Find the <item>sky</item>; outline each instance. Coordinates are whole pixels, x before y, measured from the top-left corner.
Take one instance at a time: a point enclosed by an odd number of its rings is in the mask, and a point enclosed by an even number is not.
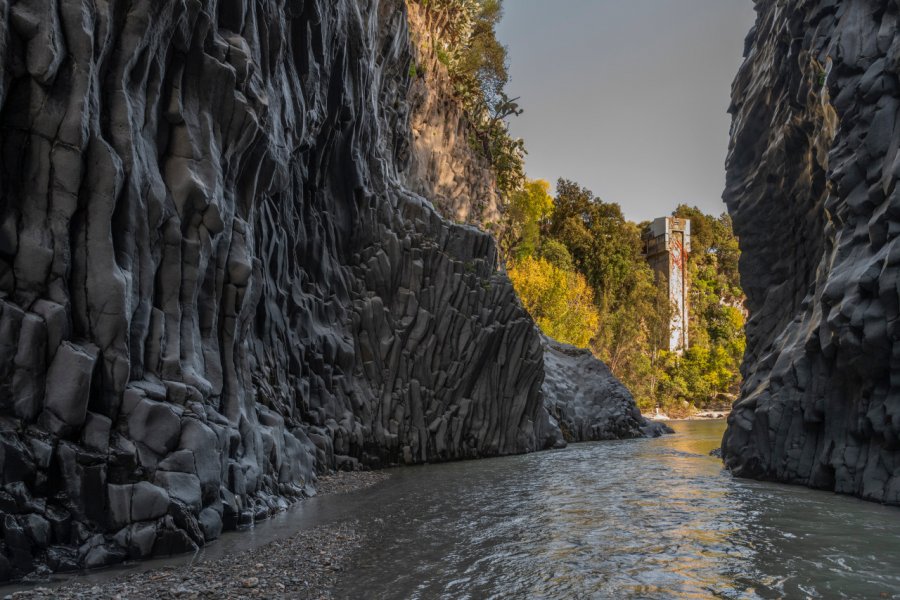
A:
[[[619,203],[628,219],[640,221],[667,215],[680,203],[695,205],[714,215],[726,211],[721,199],[725,178],[724,167],[729,137],[730,117],[727,113],[731,84],[742,61],[744,40],[754,21],[753,0],[504,0],[504,17],[498,28],[498,39],[509,48],[510,80],[507,90],[526,112],[510,122],[513,135],[524,138],[528,152],[526,167],[529,178],[555,181],[561,177],[575,181],[605,201]]]

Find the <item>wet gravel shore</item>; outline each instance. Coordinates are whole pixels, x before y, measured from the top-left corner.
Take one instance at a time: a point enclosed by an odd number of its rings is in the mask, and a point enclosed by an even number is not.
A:
[[[171,599],[188,600],[198,598],[331,598],[330,591],[339,573],[348,567],[348,556],[362,540],[353,521],[301,531],[287,538],[274,541],[254,549],[228,555],[222,558],[178,566],[170,566],[125,574],[102,584],[80,581],[77,576],[66,582],[46,587],[38,587],[3,595],[4,599],[16,600],[37,599],[83,600],[104,598],[125,600],[140,599],[166,600]],[[390,476],[384,472],[342,472],[319,480],[318,495],[345,493],[376,485]]]

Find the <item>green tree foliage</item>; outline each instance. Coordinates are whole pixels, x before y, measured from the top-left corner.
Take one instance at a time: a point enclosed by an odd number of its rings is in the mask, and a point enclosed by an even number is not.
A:
[[[462,47],[454,73],[460,82],[467,82],[467,89],[480,89],[483,99],[490,105],[494,105],[501,98],[508,81],[507,49],[496,39],[495,30],[503,15],[501,0],[482,0],[475,14],[470,35],[466,44]]]
[[[641,228],[626,220],[618,204],[604,202],[587,189],[562,178],[557,184],[557,195],[551,222],[547,228],[548,237],[561,243],[572,257],[576,269],[584,275],[594,290],[600,318],[598,328],[593,337],[592,349],[632,390],[637,397],[653,397],[660,374],[656,373],[660,351],[664,349],[668,339],[668,298],[642,254]]]
[[[481,0],[414,0],[428,11],[429,27],[440,35],[445,46],[455,53],[460,52],[466,45],[473,32],[475,21],[481,10]],[[459,60],[454,54],[454,60]]]
[[[501,233],[500,240],[501,249],[505,254],[510,255],[514,254],[516,259],[523,259],[536,253],[541,243],[541,228],[547,225],[554,206],[553,199],[549,192],[551,184],[542,180],[527,181],[518,191],[512,193],[507,203],[505,216],[506,226]]]
[[[680,205],[672,214],[691,220],[692,246],[689,263],[690,299],[690,326],[691,348],[681,357],[665,356],[666,368],[664,387],[668,386],[670,396],[700,407],[715,404],[724,404],[737,394],[740,383],[740,364],[745,350],[743,296],[740,284],[738,266],[740,253],[737,239],[734,235],[730,218],[727,214],[716,217],[704,214],[699,208]]]
[[[559,268],[571,271],[575,269],[574,262],[571,255],[565,245],[558,241],[552,238],[547,237],[541,240],[539,250],[541,258],[553,265]]]
[[[603,309],[616,310],[621,303],[631,301],[635,291],[650,275],[650,270],[641,258],[642,246],[640,231],[636,225],[625,220],[619,204],[604,202],[593,196],[592,192],[568,180],[560,179],[557,183],[557,196],[548,231],[549,236],[564,244],[571,255],[577,269],[585,275],[592,286],[598,293],[598,301]]]
[[[675,415],[723,403],[735,393],[740,382],[739,366],[744,350],[744,315],[737,266],[740,253],[728,216],[713,217],[691,207],[679,206],[673,214],[692,220],[692,252],[689,259],[691,347],[681,356],[668,351],[670,306],[668,294],[644,259],[641,232],[646,224],[637,225],[626,220],[618,204],[604,202],[574,182],[559,179],[551,210],[546,182],[529,182],[511,199],[507,216],[507,236],[501,240],[501,248],[511,267],[509,272],[524,304],[547,335],[564,337],[563,341],[589,346],[629,388],[646,411],[657,405]],[[572,274],[582,277],[591,290],[596,318],[572,319],[557,285],[573,286]]]

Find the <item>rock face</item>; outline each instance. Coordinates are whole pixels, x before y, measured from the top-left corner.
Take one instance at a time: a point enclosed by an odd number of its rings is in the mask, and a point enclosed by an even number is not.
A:
[[[540,336],[499,267],[493,237],[473,227],[452,224],[406,185],[415,166],[426,164],[410,140],[410,44],[403,1],[308,0],[304,2],[225,0],[143,0],[125,3],[58,0],[0,1],[0,141],[0,512],[0,580],[42,569],[65,570],[190,549],[286,506],[289,500],[313,492],[317,472],[529,452],[555,444],[562,437],[543,406],[544,356]]]
[[[732,141],[725,197],[742,247],[742,281],[751,314],[742,393],[731,415],[723,443],[724,461],[736,475],[798,483],[900,505],[900,284],[900,152],[900,85],[900,2],[881,0],[826,1],[820,0],[758,1],[758,21],[747,41],[747,57],[734,86]]]
[[[500,201],[494,174],[487,161],[473,152],[470,145],[471,129],[461,109],[453,97],[453,86],[445,66],[441,62],[435,50],[435,38],[428,23],[428,13],[416,3],[409,3],[409,16],[414,54],[411,72],[414,76],[409,89],[408,97],[411,113],[412,150],[408,168],[405,173],[404,182],[409,189],[431,200],[442,215],[454,221],[490,227],[498,225],[500,220]]]
[[[551,440],[559,446],[568,442],[621,439],[651,436],[655,437],[672,431],[662,423],[652,423],[643,418],[630,392],[612,374],[605,364],[593,357],[590,351],[559,343],[543,336],[545,374],[543,388],[545,403],[551,422]],[[559,437],[554,437],[558,428]]]

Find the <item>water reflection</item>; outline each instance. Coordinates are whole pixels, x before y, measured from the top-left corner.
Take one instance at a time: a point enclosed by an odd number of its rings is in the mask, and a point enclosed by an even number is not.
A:
[[[390,483],[369,492],[363,505],[351,496],[331,498],[330,506],[347,502],[368,536],[356,555],[353,569],[340,581],[337,597],[422,598],[569,598],[661,598],[900,597],[900,511],[801,488],[732,480],[707,453],[719,444],[723,423],[677,423],[680,434],[658,440],[613,442],[575,446],[563,451],[485,461],[400,470]]]

